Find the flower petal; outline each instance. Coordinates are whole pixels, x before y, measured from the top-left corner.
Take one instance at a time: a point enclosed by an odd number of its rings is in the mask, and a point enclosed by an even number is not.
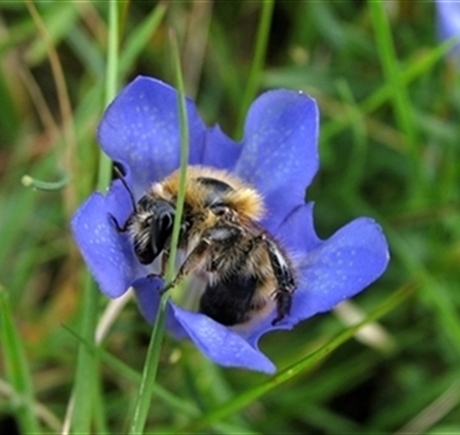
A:
[[[264,224],[267,229],[274,230],[279,224],[294,207],[303,203],[306,189],[311,182],[318,169],[318,153],[317,149],[319,117],[318,109],[315,101],[304,93],[285,90],[275,90],[263,94],[252,104],[246,121],[243,148],[235,170],[238,175],[255,186],[264,197],[267,208],[272,214],[267,216]]]
[[[242,147],[224,134],[218,125],[216,125],[212,128],[208,129],[206,136],[206,141],[204,149],[202,165],[215,167],[215,168],[231,170],[235,165],[241,153]]]
[[[201,351],[213,361],[223,366],[244,368],[271,374],[275,372],[276,368],[272,362],[262,353],[257,348],[253,347],[243,338],[235,332],[204,315],[197,313],[193,313],[182,309],[174,305],[171,305],[177,320],[187,332],[190,338]]]
[[[317,248],[322,242],[317,236],[314,229],[313,212],[314,203],[308,203],[297,207],[291,212],[274,233],[277,240],[290,252],[295,256],[297,254],[309,252]]]
[[[320,312],[328,311],[345,299],[352,297],[377,279],[385,270],[389,260],[388,246],[381,228],[372,218],[360,218],[355,220],[341,229],[307,256],[305,264],[300,267],[300,276],[299,289],[294,293],[291,315],[286,320],[287,324],[293,325]]]
[[[230,329],[214,321],[205,315],[188,311],[181,308],[172,303],[168,303],[166,310],[166,327],[177,339],[190,338],[200,350],[212,360],[224,366],[241,367],[268,373],[273,373],[276,369],[272,362],[256,348],[251,346],[246,340]],[[153,323],[157,312],[160,299],[159,292],[163,285],[163,281],[155,276],[136,280],[133,284],[142,314],[149,323]]]
[[[76,241],[89,268],[99,285],[103,293],[112,298],[118,297],[128,289],[133,279],[145,273],[145,269],[135,259],[129,238],[118,232],[114,223],[111,219],[110,214],[116,219],[119,225],[123,225],[132,209],[131,201],[127,191],[120,181],[114,181],[106,197],[99,193],[95,193],[78,209],[73,218],[71,224]]]
[[[166,327],[178,338],[190,338],[203,353],[218,364],[270,373],[275,372],[275,366],[257,347],[258,338],[270,330],[291,328],[297,323],[317,313],[329,310],[341,301],[354,295],[381,275],[389,262],[388,247],[380,227],[371,219],[363,218],[354,221],[323,242],[316,235],[313,224],[313,204],[304,204],[305,192],[318,168],[318,153],[317,149],[319,116],[316,102],[305,94],[286,90],[266,92],[254,102],[249,111],[245,127],[245,137],[242,146],[225,135],[218,126],[207,130],[191,100],[187,100],[190,143],[190,164],[201,164],[229,170],[252,184],[263,196],[269,212],[262,223],[292,255],[298,274],[298,288],[293,297],[291,314],[273,328],[271,322],[275,313],[263,319],[243,335],[201,314],[187,311],[169,302],[166,307]],[[178,168],[180,159],[180,132],[177,91],[167,85],[149,77],[138,77],[122,91],[108,108],[99,126],[99,140],[106,154],[123,165],[125,182],[131,186],[136,197],[141,196],[150,184],[163,178]],[[125,223],[133,208],[130,194],[119,179],[113,183],[107,195],[95,193],[79,208],[72,221],[72,228],[85,260],[104,293],[111,297],[120,296],[130,285],[134,287],[142,313],[148,321],[153,322],[160,302],[160,290],[164,284],[161,278],[148,274],[153,270],[141,265],[135,257],[129,237],[116,229]]]
[[[178,112],[178,95],[176,90],[161,81],[152,78],[140,76],[128,85],[116,98],[107,109],[98,129],[98,138],[103,149],[113,160],[123,162],[130,168],[133,175],[134,189],[138,195],[145,191],[150,184],[163,178],[179,167],[180,157],[180,126]],[[206,130],[193,102],[187,98],[187,107],[190,143],[190,164],[196,164],[201,162]]]

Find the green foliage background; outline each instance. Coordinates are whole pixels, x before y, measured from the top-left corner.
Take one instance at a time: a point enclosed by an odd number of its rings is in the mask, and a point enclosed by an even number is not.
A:
[[[446,55],[450,45],[437,42],[434,3],[421,1],[280,1],[130,1],[114,3],[118,14],[110,20],[109,1],[0,2],[0,433],[126,433],[131,426],[151,329],[142,319],[133,300],[128,302],[114,320],[101,345],[93,345],[95,326],[109,303],[93,286],[69,231],[69,219],[76,208],[96,187],[101,159],[94,133],[110,92],[105,85],[121,86],[139,74],[152,75],[174,84],[169,29],[175,29],[179,42],[186,93],[194,98],[207,124],[218,122],[231,137],[240,138],[244,115],[251,100],[262,90],[281,87],[303,90],[316,98],[321,109],[320,170],[306,197],[316,202],[315,220],[319,235],[324,239],[355,217],[367,215],[379,220],[389,240],[392,260],[384,276],[351,302],[371,328],[363,339],[342,310],[310,319],[291,332],[271,333],[260,345],[281,370],[275,377],[213,365],[188,342],[177,342],[166,335],[161,351],[156,384],[145,427],[145,433],[300,433],[304,434],[375,433],[460,433],[460,296],[459,141],[460,71]],[[118,36],[117,69],[108,73],[107,52]],[[42,190],[22,184],[28,174]]]

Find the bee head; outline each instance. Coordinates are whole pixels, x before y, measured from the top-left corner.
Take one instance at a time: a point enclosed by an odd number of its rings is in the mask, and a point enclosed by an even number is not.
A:
[[[118,230],[124,231],[128,230],[132,236],[134,250],[138,259],[141,264],[151,264],[155,259],[164,249],[171,235],[174,220],[175,210],[174,205],[167,201],[156,196],[149,192],[143,196],[136,202],[133,192],[127,182],[125,176],[116,164],[114,170],[123,184],[130,196],[133,208],[133,212],[128,219],[125,225]]]
[[[175,209],[173,205],[166,200],[154,197],[146,193],[136,204],[136,209],[130,220],[129,228],[132,235],[134,250],[137,257],[142,264],[150,264],[164,249],[171,236],[174,221]]]

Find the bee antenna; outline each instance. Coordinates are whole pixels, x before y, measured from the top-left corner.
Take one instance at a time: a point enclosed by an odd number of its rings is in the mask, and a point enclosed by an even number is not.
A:
[[[132,191],[126,181],[125,176],[117,165],[115,164],[113,167],[113,169],[116,174],[120,180],[123,184],[129,194],[133,207],[133,211],[137,211],[137,204]]]

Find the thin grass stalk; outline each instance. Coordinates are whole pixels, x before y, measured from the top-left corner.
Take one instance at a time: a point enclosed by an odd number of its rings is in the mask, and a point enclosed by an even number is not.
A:
[[[185,196],[186,173],[189,151],[189,141],[188,124],[184,86],[181,70],[180,57],[176,36],[171,32],[170,38],[172,49],[173,63],[176,79],[176,86],[178,90],[178,107],[180,122],[180,135],[181,139],[179,185],[178,196],[176,204],[170,252],[165,278],[166,285],[172,281],[175,271],[174,264],[176,255]],[[158,371],[159,360],[165,327],[165,315],[168,297],[167,293],[162,295],[155,320],[143,372],[139,393],[136,402],[134,414],[131,424],[130,431],[131,435],[143,433],[151,403]]]
[[[78,352],[76,373],[74,387],[74,393],[70,401],[68,417],[62,433],[67,433],[71,426],[74,433],[89,433],[94,407],[91,399],[95,396],[90,392],[96,392],[95,388],[97,380],[97,369],[95,357],[84,345],[80,344]],[[109,31],[108,54],[106,78],[105,100],[107,104],[115,97],[117,88],[118,54],[118,4],[115,0],[111,0],[109,6]],[[98,293],[95,282],[87,271],[86,279],[84,287],[82,312],[81,335],[89,342],[94,343],[97,321]],[[110,159],[101,151],[100,156],[97,189],[104,192],[111,182],[111,169],[112,165]]]
[[[243,100],[240,108],[235,137],[238,139],[242,137],[246,113],[257,92],[260,85],[263,69],[264,67],[268,41],[270,33],[270,26],[272,18],[274,5],[274,0],[264,0],[261,5],[262,10],[260,22],[257,33],[255,51],[252,62],[247,83],[243,97]]]

